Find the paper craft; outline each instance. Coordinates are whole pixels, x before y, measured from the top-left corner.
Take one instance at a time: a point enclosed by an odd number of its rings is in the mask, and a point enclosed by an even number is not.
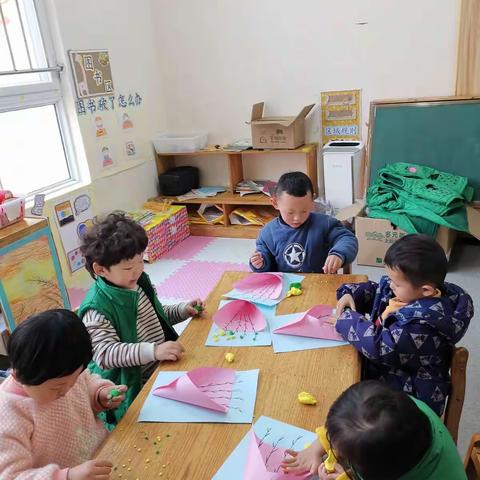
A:
[[[157,396],[191,404],[221,412],[227,413],[230,400],[232,396],[232,390],[235,379],[235,372],[230,369],[205,367],[192,370],[183,375],[166,385],[156,388],[153,393]]]
[[[212,480],[287,480],[291,479],[310,480],[318,479],[318,476],[307,473],[302,474],[284,473],[280,467],[286,449],[292,449],[298,451],[303,450],[306,444],[310,444],[316,440],[316,434],[285,423],[263,416],[261,416],[216,473]]]
[[[234,300],[222,306],[213,316],[213,322],[221,329],[233,331],[237,333],[258,332],[264,330],[267,324],[265,318],[259,308],[254,304],[245,300]]]
[[[256,297],[268,299],[278,299],[282,291],[282,273],[268,272],[266,273],[254,273],[247,276],[235,284],[234,287],[238,290]]]
[[[327,305],[318,305],[305,312],[301,313],[297,319],[282,326],[272,331],[277,334],[292,335],[313,338],[317,338],[329,340],[343,341],[342,337],[335,329],[334,325],[326,321],[333,315],[333,308]]]
[[[215,315],[213,322],[205,343],[206,346],[228,347],[245,346],[267,346],[272,344],[271,334],[268,323],[268,318],[275,316],[275,306],[256,305],[240,300],[224,300],[220,302],[219,309]],[[245,322],[240,315],[235,322],[228,322],[228,318],[222,320],[223,312],[220,316],[222,323],[219,324],[215,323],[215,319],[220,311],[225,312],[229,305],[235,302],[244,302],[254,307],[266,321],[263,327],[261,321],[256,318],[249,317],[250,322],[245,318]],[[252,320],[253,327],[249,324]]]
[[[252,302],[258,305],[265,305],[270,306],[278,304],[285,297],[291,283],[302,282],[305,276],[289,273],[270,273],[254,273],[245,278],[248,278],[262,275],[262,279],[264,275],[277,276],[281,275],[281,292],[277,298],[269,298],[260,295],[258,290],[251,290],[247,291],[238,289],[236,284],[233,290],[232,290],[224,295],[230,298],[245,300]],[[272,285],[275,280],[271,280],[271,278],[267,281],[271,282],[269,287],[264,289],[264,291],[260,294],[265,295],[273,291],[272,295],[274,295],[275,291]],[[259,287],[260,290],[263,287]]]
[[[232,392],[227,412],[217,410],[157,396],[153,393],[160,387],[168,385],[189,372],[160,371],[151,390],[148,395],[139,415],[138,422],[193,423],[252,423],[257,391],[259,370],[250,370],[248,371],[234,371],[234,383],[226,389]],[[211,389],[216,388],[221,395],[225,386],[214,384]]]
[[[272,339],[273,349],[275,353],[279,353],[312,349],[334,347],[348,345],[348,342],[318,338],[314,338],[295,335],[276,333],[275,330],[297,322],[299,321],[299,315],[305,315],[296,313],[294,314],[276,316],[274,315],[267,318],[270,327]]]

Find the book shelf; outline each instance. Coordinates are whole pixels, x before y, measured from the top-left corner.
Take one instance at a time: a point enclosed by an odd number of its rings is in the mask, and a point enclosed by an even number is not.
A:
[[[156,154],[156,163],[158,174],[162,174],[175,166],[175,157],[193,157],[213,155],[223,155],[227,161],[228,171],[228,180],[227,191],[212,197],[191,199],[180,201],[176,197],[160,196],[150,200],[159,202],[165,199],[169,199],[175,204],[199,206],[203,203],[216,204],[222,208],[224,215],[224,224],[211,225],[207,224],[190,224],[191,235],[215,236],[237,238],[256,238],[261,227],[250,225],[231,225],[229,219],[230,213],[238,206],[248,207],[253,206],[270,206],[271,202],[269,197],[263,194],[250,194],[243,196],[235,192],[235,186],[244,179],[243,164],[243,157],[249,155],[283,155],[302,154],[304,157],[306,173],[312,181],[316,195],[318,191],[317,166],[317,147],[314,143],[291,150],[247,150],[240,152],[235,152],[220,150],[207,150],[192,152],[184,152],[168,154]],[[208,158],[204,163],[201,168],[208,168]]]

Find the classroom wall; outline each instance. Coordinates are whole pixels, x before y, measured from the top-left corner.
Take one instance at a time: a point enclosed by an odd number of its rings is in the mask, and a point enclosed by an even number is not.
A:
[[[90,0],[48,0],[47,5],[53,25],[53,34],[60,61],[68,67],[65,74],[70,85],[66,94],[66,102],[72,124],[72,130],[78,134],[76,140],[80,164],[87,165],[86,186],[48,201],[45,210],[49,217],[67,286],[76,286],[90,280],[84,268],[72,275],[67,265],[53,208],[62,199],[70,199],[85,193],[92,198],[94,214],[102,214],[116,209],[131,210],[140,207],[144,201],[157,194],[157,178],[152,146],[150,140],[154,133],[165,128],[165,119],[155,44],[150,0],[104,0],[100,1]],[[95,114],[77,115],[76,100],[67,52],[71,49],[109,49],[115,93],[139,93],[143,99],[141,105],[130,109],[135,129],[127,134],[121,131],[117,117],[118,110],[103,113],[108,136],[105,140],[112,148],[116,165],[103,171],[99,157],[99,152],[102,142],[96,139],[93,123]],[[135,141],[139,150],[138,158],[128,161],[122,151],[125,141],[131,139]]]
[[[204,0],[200,2],[193,0],[153,0],[152,5],[156,34],[155,39],[160,67],[159,74],[163,88],[167,126],[170,131],[204,130],[210,133],[210,143],[222,143],[248,136],[251,104],[265,100],[268,114],[295,114],[305,105],[319,101],[320,91],[361,88],[363,97],[363,135],[365,139],[369,103],[371,99],[453,95],[455,80],[459,0],[348,0],[338,1],[300,0],[293,2],[289,0]],[[320,141],[320,124],[318,109],[307,120],[307,141]],[[225,183],[225,171],[217,168],[218,174],[205,179],[210,183]],[[275,159],[271,159],[269,170],[280,169]],[[297,168],[299,160],[292,160],[286,167]],[[255,177],[256,167],[251,166],[248,172]],[[261,157],[263,170],[266,159]]]

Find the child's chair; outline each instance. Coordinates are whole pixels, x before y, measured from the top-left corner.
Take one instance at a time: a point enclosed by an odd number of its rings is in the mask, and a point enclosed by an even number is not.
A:
[[[459,426],[462,412],[465,395],[466,379],[466,372],[469,353],[467,349],[463,347],[454,347],[452,358],[450,371],[451,375],[451,392],[448,398],[444,418],[444,422],[452,437],[455,443],[457,443]]]
[[[480,434],[477,433],[472,436],[471,440],[470,445],[467,451],[464,463],[467,476],[468,480],[480,480]]]

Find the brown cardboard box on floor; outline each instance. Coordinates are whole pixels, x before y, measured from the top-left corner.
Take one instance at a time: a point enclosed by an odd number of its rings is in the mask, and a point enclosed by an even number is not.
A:
[[[355,225],[355,233],[357,237],[359,246],[357,261],[359,265],[377,266],[384,267],[384,259],[386,252],[391,244],[406,234],[406,232],[394,226],[389,220],[383,219],[370,218],[365,216],[365,203],[361,201],[339,211],[336,216],[337,220],[344,221],[354,217]],[[443,247],[448,259],[455,241],[457,232],[444,226],[440,226],[437,233],[436,240]],[[470,233],[479,240],[480,238],[480,212],[471,206],[467,205],[467,215]]]
[[[262,149],[294,149],[304,144],[305,140],[305,127],[304,129],[305,118],[314,106],[314,104],[305,106],[297,116],[263,117],[264,101],[253,105],[251,119],[252,143],[253,148]]]

